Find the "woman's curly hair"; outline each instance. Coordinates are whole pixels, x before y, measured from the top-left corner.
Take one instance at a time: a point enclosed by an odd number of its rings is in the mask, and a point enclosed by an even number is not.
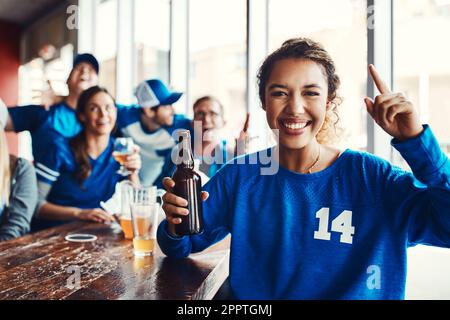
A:
[[[284,42],[281,47],[269,55],[262,64],[257,75],[257,81],[259,93],[259,97],[262,105],[265,105],[265,91],[267,82],[276,63],[281,60],[288,59],[309,59],[323,66],[328,85],[328,100],[332,106],[327,111],[324,123],[317,135],[318,142],[322,144],[331,144],[337,140],[340,131],[336,125],[340,119],[337,110],[338,106],[342,103],[342,98],[338,96],[338,89],[340,85],[340,80],[336,72],[335,64],[331,57],[321,44],[308,38],[294,38]]]

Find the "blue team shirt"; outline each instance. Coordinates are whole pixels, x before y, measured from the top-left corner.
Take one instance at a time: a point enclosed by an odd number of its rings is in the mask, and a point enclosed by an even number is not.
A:
[[[70,138],[81,132],[81,126],[76,117],[75,111],[65,103],[63,102],[53,105],[47,110],[41,106],[37,105],[33,105],[9,108],[8,109],[10,115],[16,132],[26,131],[30,131],[32,139],[32,143],[33,155],[36,161],[40,159],[47,151],[47,147],[50,141],[59,135],[66,138]]]
[[[329,167],[322,171],[308,175],[296,173],[281,167],[275,175],[261,175],[260,170],[268,165],[249,163],[253,155],[238,158],[243,164],[227,164],[204,186],[210,197],[203,205],[205,230],[203,234],[189,237],[173,238],[167,232],[165,219],[160,225],[158,231],[158,242],[164,253],[170,256],[185,257],[192,253],[201,251],[231,233],[230,284],[234,295],[240,299],[403,299],[406,279],[406,249],[419,243],[450,248],[450,163],[429,128],[425,125],[425,130],[419,137],[400,143],[393,139],[392,144],[401,153],[412,169],[413,174],[404,171],[370,154],[347,150]],[[265,151],[256,154],[261,157]]]
[[[41,106],[37,105],[33,105],[8,108],[9,113],[11,117],[16,132],[27,131],[31,131],[33,155],[35,161],[39,161],[48,151],[49,142],[61,136],[65,138],[72,138],[81,131],[82,127],[76,116],[75,110],[68,106],[65,102],[61,102],[52,106],[47,110]],[[122,115],[127,116],[119,111],[126,107],[121,105],[117,105],[118,117]],[[118,121],[118,127],[120,130],[120,125]]]
[[[160,185],[159,177],[167,160],[170,161],[170,156],[172,149],[176,144],[172,136],[175,131],[179,129],[191,129],[191,120],[177,113],[174,117],[174,123],[170,126],[163,126],[155,131],[149,131],[141,124],[141,116],[142,108],[130,106],[119,109],[118,118],[118,126],[124,136],[133,138],[134,142],[141,147],[141,153],[142,167],[139,172],[139,176],[142,184],[147,185]]]
[[[112,155],[114,148],[114,138],[110,139],[108,146],[97,159],[90,159],[92,171],[90,175],[81,185],[76,176],[78,169],[74,154],[67,139],[59,138],[58,142],[52,144],[53,148],[47,152],[45,157],[35,164],[38,181],[52,185],[46,200],[51,203],[63,206],[70,206],[84,209],[99,208],[100,201],[107,201],[114,193],[116,183],[124,178],[116,172],[120,166],[114,159]]]
[[[123,135],[133,138],[136,143],[141,147],[141,155],[143,167],[140,171],[140,178],[142,183],[146,185],[151,185],[155,183],[162,170],[164,164],[175,144],[172,134],[176,129],[190,129],[191,125],[191,120],[181,115],[175,115],[173,125],[169,126],[164,126],[154,132],[150,132],[143,127],[140,120],[142,109],[138,106],[129,106],[117,105],[117,126]],[[8,108],[12,121],[17,132],[29,130],[31,134],[32,140],[33,155],[36,162],[40,162],[49,152],[48,148],[50,141],[58,140],[58,136],[69,138],[73,137],[80,132],[82,128],[76,116],[75,110],[69,107],[65,102],[53,105],[47,110],[41,106],[35,105]]]

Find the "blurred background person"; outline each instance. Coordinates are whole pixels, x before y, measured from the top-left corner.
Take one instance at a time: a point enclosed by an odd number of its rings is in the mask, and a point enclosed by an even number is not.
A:
[[[24,235],[30,231],[30,225],[37,201],[37,188],[36,175],[33,166],[26,160],[9,155],[2,123],[0,121],[0,241],[10,240]]]
[[[18,132],[27,131],[31,132],[32,142],[32,148],[34,160],[38,161],[41,157],[45,156],[47,143],[52,140],[55,135],[60,135],[66,138],[71,138],[80,132],[81,126],[77,119],[75,112],[77,101],[82,92],[87,89],[98,84],[99,63],[93,55],[85,53],[77,55],[74,60],[72,69],[67,80],[67,84],[69,91],[69,95],[60,102],[53,105],[48,109],[39,105],[33,105],[13,107],[8,108],[9,115],[5,130]]]
[[[113,97],[105,89],[95,86],[88,89],[81,94],[76,109],[77,117],[82,126],[82,130],[73,138],[69,140],[60,137],[58,141],[52,143],[52,148],[46,152],[46,156],[36,163],[36,167],[40,202],[36,218],[32,226],[33,231],[75,220],[84,220],[107,223],[113,221],[113,217],[100,208],[100,202],[108,200],[114,193],[116,183],[127,178],[135,184],[139,183],[138,174],[141,164],[139,153],[139,146],[135,148],[133,153],[127,157],[123,166],[132,173],[127,177],[118,174],[119,164],[113,157],[115,139],[111,135],[116,125],[117,111]]]
[[[219,100],[212,96],[205,96],[196,100],[193,105],[194,120],[192,124],[193,131],[191,135],[192,137],[194,157],[197,161],[198,165],[198,169],[209,177],[213,176],[225,163],[233,157],[233,153],[228,152],[227,147],[227,141],[222,137],[221,132],[226,123],[224,116],[224,109]],[[197,120],[201,126],[201,143],[196,143],[196,128],[195,123]]]
[[[175,142],[172,136],[173,132],[178,129],[191,129],[191,120],[180,114],[175,114],[172,104],[176,103],[183,93],[171,91],[160,79],[151,79],[141,83],[137,88],[135,94],[138,101],[138,107],[127,107],[119,109],[118,125],[121,129],[122,134],[126,137],[130,137],[141,147],[142,167],[139,174],[142,184],[147,185],[156,185],[162,188],[162,183],[159,178],[163,169],[166,159],[170,157],[171,150],[175,146]]]
[[[224,113],[224,107],[218,99],[212,96],[203,96],[195,101],[193,105],[194,120],[192,124],[193,131],[192,136],[194,137],[196,128],[195,123],[197,120],[201,125],[201,130],[202,138],[201,143],[195,143],[195,139],[192,139],[193,143],[194,157],[199,160],[199,170],[204,173],[210,178],[228,161],[237,156],[244,154],[248,152],[248,144],[250,139],[248,133],[249,114],[247,114],[247,118],[238,138],[231,141],[227,140],[223,130],[226,124]]]
[[[240,155],[247,153],[250,139],[248,132],[249,114],[238,138],[231,141],[227,140],[224,128],[226,124],[223,105],[217,98],[208,95],[200,98],[195,101],[193,105],[194,118],[188,129],[191,133],[192,148],[194,155],[195,170],[202,176],[202,184],[204,184],[221,168],[230,160]],[[176,168],[171,156],[167,155],[160,177],[156,180],[161,181],[165,177],[172,176]]]

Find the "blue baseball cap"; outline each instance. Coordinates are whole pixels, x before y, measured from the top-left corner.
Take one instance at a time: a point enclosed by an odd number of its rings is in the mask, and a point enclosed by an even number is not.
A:
[[[79,64],[84,62],[90,64],[95,70],[98,75],[99,71],[99,65],[98,61],[93,55],[88,53],[83,53],[85,54],[78,54],[75,58],[73,62],[73,68],[74,68]]]
[[[179,92],[170,91],[168,87],[159,79],[151,79],[143,82],[139,84],[136,90],[135,94],[137,98],[139,106],[146,108],[151,108],[156,107],[162,105],[171,105],[179,100],[183,93]]]

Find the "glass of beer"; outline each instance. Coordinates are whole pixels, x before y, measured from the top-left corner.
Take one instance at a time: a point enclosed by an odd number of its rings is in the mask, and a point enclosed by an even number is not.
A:
[[[129,240],[133,239],[133,229],[132,225],[131,216],[129,217],[125,216],[121,216],[120,219],[120,225],[124,234],[124,238]]]
[[[131,173],[123,166],[126,161],[127,156],[131,155],[133,153],[134,145],[133,140],[130,138],[126,138],[120,137],[122,138],[117,138],[115,139],[113,155],[114,159],[120,164],[120,169],[116,172],[123,176],[127,176]]]
[[[131,214],[130,207],[134,189],[133,184],[129,181],[123,181],[120,183],[121,201],[121,211],[119,217],[121,227],[124,234],[125,239],[129,239],[129,240],[133,239],[133,231]]]
[[[133,231],[134,236],[133,239],[134,254],[139,257],[145,257],[153,254],[156,238],[156,233],[158,225],[159,204],[156,201],[156,197],[157,191],[156,187],[140,187],[133,189],[132,201],[130,206],[131,212]]]

